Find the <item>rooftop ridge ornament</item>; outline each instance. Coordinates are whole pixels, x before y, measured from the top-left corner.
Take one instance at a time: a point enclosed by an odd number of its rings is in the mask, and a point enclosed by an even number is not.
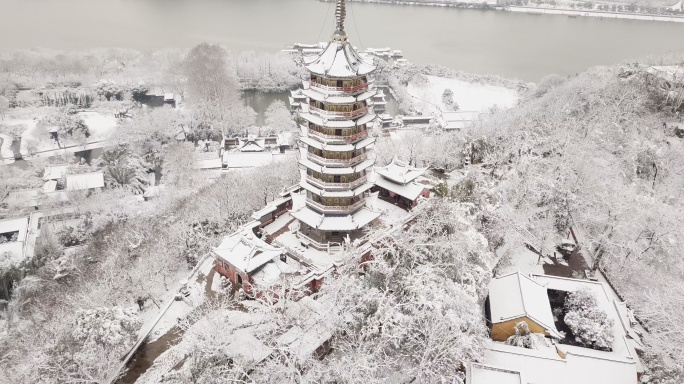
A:
[[[337,0],[336,11],[335,10],[336,18],[336,29],[333,34],[332,41],[337,42],[347,42],[347,37],[346,33],[344,29],[344,25],[346,16],[345,0]]]

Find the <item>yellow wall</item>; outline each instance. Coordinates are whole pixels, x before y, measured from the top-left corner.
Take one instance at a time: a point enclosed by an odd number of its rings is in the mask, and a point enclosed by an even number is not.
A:
[[[531,332],[535,333],[539,333],[546,334],[545,329],[535,322],[525,317],[518,318],[498,323],[493,323],[491,334],[491,339],[498,341],[506,341],[510,336],[515,334],[515,326],[518,322],[523,321],[527,323],[529,327]]]

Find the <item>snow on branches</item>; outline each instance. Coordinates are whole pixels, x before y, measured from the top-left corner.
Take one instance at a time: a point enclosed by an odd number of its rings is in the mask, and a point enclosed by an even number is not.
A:
[[[89,310],[83,310],[79,311],[74,330],[73,331],[73,336],[80,341],[95,344],[109,346],[124,344],[129,344],[135,341],[138,331],[142,325],[142,321],[139,318],[135,309],[131,307],[127,308],[116,306],[110,308],[102,307]]]
[[[531,349],[537,349],[541,346],[547,346],[546,340],[544,335],[540,333],[532,333],[526,321],[522,321],[515,324],[515,335],[512,335],[504,342],[509,345]]]
[[[586,347],[603,350],[611,350],[612,345],[614,338],[613,329],[614,321],[608,317],[605,311],[599,307],[595,296],[589,289],[585,288],[569,293],[565,302],[565,307],[566,311],[564,320],[575,337],[575,340]]]

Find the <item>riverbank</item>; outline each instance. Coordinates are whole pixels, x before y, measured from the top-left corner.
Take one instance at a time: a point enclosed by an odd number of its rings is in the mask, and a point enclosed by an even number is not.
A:
[[[522,12],[535,15],[560,15],[575,16],[592,17],[618,19],[627,19],[653,21],[660,21],[684,23],[684,16],[673,16],[653,14],[648,14],[624,12],[616,12],[596,10],[577,10],[562,8],[534,7],[526,6],[509,6],[501,10],[513,12]]]
[[[497,5],[496,0],[476,1],[477,0],[467,1],[447,1],[449,0],[441,1],[420,1],[398,0],[349,0],[353,2],[385,4],[404,5],[419,6],[442,7],[460,8],[479,9],[491,9],[502,8]],[[333,2],[337,0],[319,0],[323,2]]]
[[[617,19],[626,19],[650,21],[655,21],[676,22],[680,23],[684,22],[684,13],[682,16],[663,14],[629,12],[607,11],[596,9],[575,9],[568,7],[551,6],[542,3],[540,6],[518,5],[499,6],[496,1],[491,0],[480,2],[474,1],[450,1],[446,0],[440,1],[420,1],[398,0],[351,0],[352,2],[384,4],[418,6],[458,8],[467,9],[500,10],[514,12],[522,12],[535,15],[547,14],[548,15],[565,15],[573,17],[577,16],[606,18]],[[335,1],[333,0],[320,0],[324,2]]]

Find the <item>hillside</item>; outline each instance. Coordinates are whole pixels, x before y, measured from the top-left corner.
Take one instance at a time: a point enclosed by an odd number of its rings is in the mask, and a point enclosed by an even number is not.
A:
[[[684,319],[684,267],[681,229],[684,219],[684,202],[681,197],[684,186],[684,140],[675,134],[676,127],[681,126],[681,86],[674,89],[680,96],[676,104],[672,103],[651,76],[646,75],[644,66],[632,65],[594,68],[568,80],[554,75],[543,79],[529,99],[507,112],[490,114],[467,133],[479,149],[476,154],[483,162],[480,183],[481,193],[491,201],[490,212],[507,226],[518,225],[528,228],[540,239],[571,224],[575,228],[581,245],[595,267],[601,268],[632,307],[649,333],[645,338],[651,352],[671,362],[678,361],[681,374],[681,357],[684,352],[684,333],[677,327]],[[665,65],[680,63],[682,58],[673,55],[657,62]]]

